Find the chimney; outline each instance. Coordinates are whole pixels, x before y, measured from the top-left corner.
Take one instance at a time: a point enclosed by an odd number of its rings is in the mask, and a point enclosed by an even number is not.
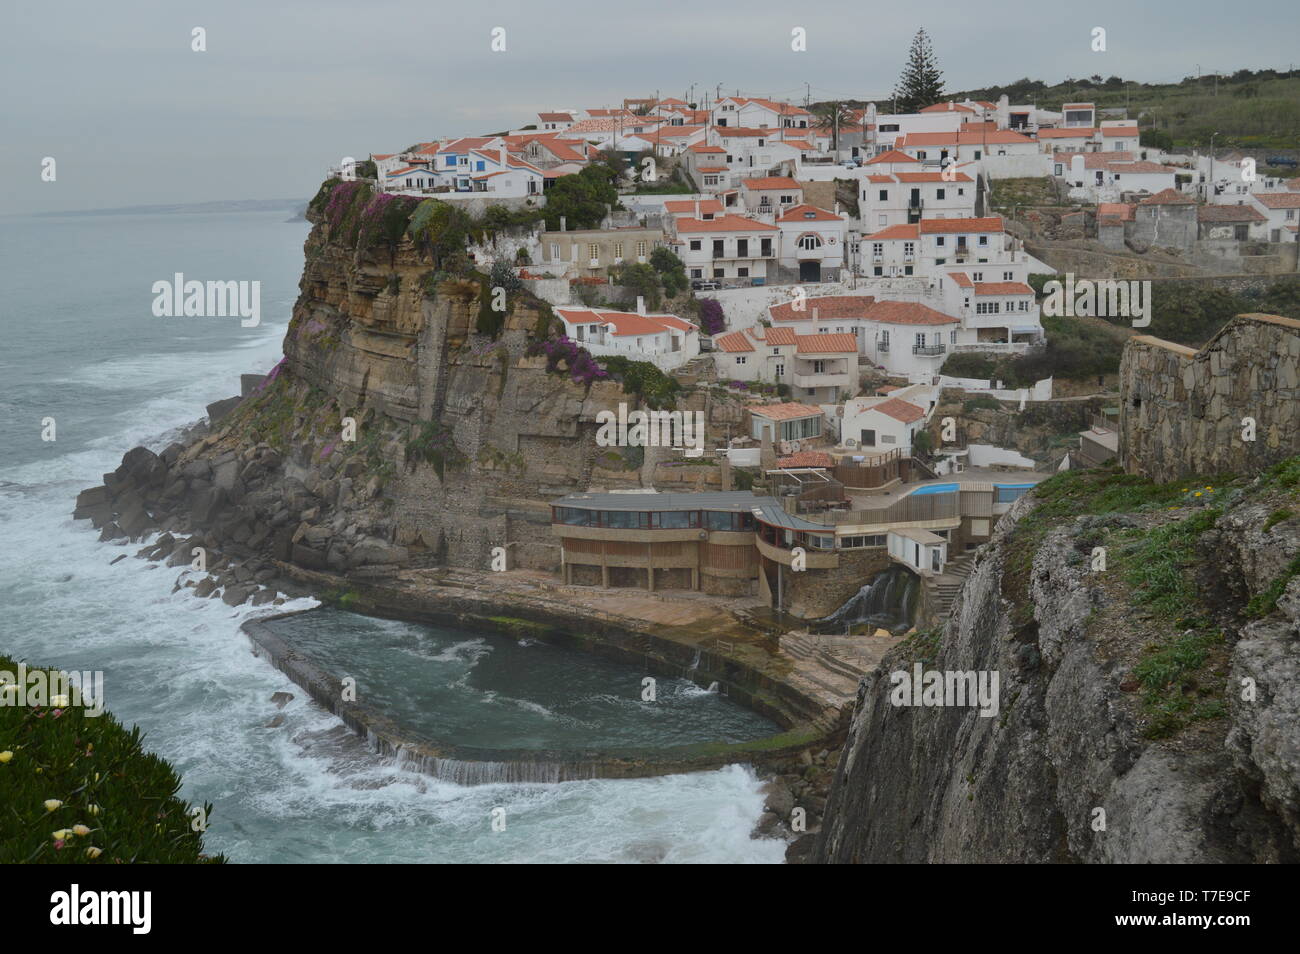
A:
[[[698,199],[696,199],[694,205],[694,217],[699,220],[700,217],[700,203]]]
[[[636,300],[636,306],[637,314],[642,315],[646,315],[645,301],[643,296],[638,296]]]
[[[567,219],[565,216],[561,216],[559,220],[561,232],[567,231]]]
[[[814,322],[819,320],[819,306],[814,306],[813,311],[813,318]]]

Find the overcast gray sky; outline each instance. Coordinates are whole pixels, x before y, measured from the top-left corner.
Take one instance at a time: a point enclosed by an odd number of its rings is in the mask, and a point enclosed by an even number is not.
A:
[[[391,151],[438,136],[492,131],[531,122],[539,109],[618,104],[624,96],[683,95],[689,86],[802,100],[807,82],[814,98],[887,96],[900,70],[913,32],[922,25],[930,34],[949,89],[975,88],[1028,76],[1049,82],[1097,73],[1147,81],[1174,81],[1197,71],[1282,68],[1299,61],[1300,5],[1296,0],[1259,0],[1239,8],[1208,0],[1101,0],[1085,5],[1022,0],[980,3],[958,0],[879,4],[852,0],[678,2],[473,0],[469,3],[322,0],[78,2],[5,0],[0,22],[0,67],[4,100],[0,163],[0,213],[251,198],[309,197],[330,165],[344,156]],[[1108,52],[1091,52],[1090,30],[1096,25],[1108,29]],[[789,35],[796,25],[807,30],[808,52],[791,52]],[[47,155],[57,159],[57,182],[41,182],[40,163]],[[507,52],[490,51],[490,30],[505,27]],[[206,28],[207,52],[191,51],[193,27]]]

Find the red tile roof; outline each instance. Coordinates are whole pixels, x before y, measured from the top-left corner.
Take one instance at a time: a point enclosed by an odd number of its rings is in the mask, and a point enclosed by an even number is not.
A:
[[[670,213],[688,213],[695,214],[697,204],[700,213],[717,213],[723,210],[721,201],[714,199],[702,199],[700,200],[680,200],[666,201],[663,208]]]
[[[925,417],[924,409],[916,405],[898,398],[891,398],[865,409],[880,412],[903,423],[911,423]]]
[[[977,112],[973,108],[953,102],[940,102],[923,108],[918,112],[923,113],[952,112],[955,111],[971,113]]]
[[[1134,205],[1127,203],[1100,203],[1097,208],[1097,218],[1116,218],[1122,221],[1131,221],[1134,217]]]
[[[797,353],[804,354],[829,353],[857,353],[857,340],[855,334],[845,333],[828,333],[825,334],[797,335],[796,348]]]
[[[947,277],[960,287],[965,288],[972,288],[974,284],[967,274],[963,272],[948,272]]]
[[[919,235],[919,229],[917,224],[897,224],[865,237],[865,241],[904,240],[916,240]]]
[[[1139,201],[1139,205],[1180,205],[1195,204],[1195,199],[1172,188],[1168,188],[1149,197]]]
[[[954,144],[964,145],[1033,143],[1029,138],[1011,131],[991,131],[979,130],[971,131],[909,133],[897,140],[896,145],[903,147],[930,146],[938,146]]]
[[[984,282],[975,284],[975,295],[1034,295],[1033,289],[1026,284],[1017,282]]]
[[[873,296],[839,295],[841,296],[824,296],[809,298],[804,301],[802,310],[795,310],[793,302],[787,302],[769,307],[769,313],[775,321],[790,321],[813,320],[815,309],[819,320],[829,320],[862,317],[867,308],[875,301]]]
[[[958,319],[916,302],[888,301],[879,301],[870,306],[865,316],[869,320],[892,324],[915,325],[942,325],[959,323]]]
[[[714,341],[724,352],[731,353],[752,352],[756,350],[745,331],[736,331],[715,337]]]
[[[784,327],[770,327],[765,329],[764,339],[764,343],[770,346],[787,346],[796,344],[796,334],[794,328]]]
[[[792,207],[787,213],[777,218],[777,222],[824,221],[843,221],[842,217],[832,212],[805,204]]]
[[[691,218],[682,218],[677,221],[676,228],[679,233],[735,232],[740,231],[779,231],[778,225],[765,223],[735,215],[725,215],[711,220],[702,220]]]
[[[884,163],[902,163],[906,162],[915,163],[920,163],[917,159],[899,151],[891,149],[867,161],[865,165]]]
[[[1207,205],[1198,207],[1197,213],[1198,221],[1203,222],[1221,222],[1230,223],[1266,221],[1266,217],[1253,207],[1242,205]]]
[[[789,420],[813,416],[822,414],[820,408],[791,402],[769,405],[753,405],[749,406],[750,413],[771,420]]]
[[[1300,208],[1300,194],[1282,193],[1255,193],[1254,198],[1268,209],[1277,209]]]
[[[1090,138],[1095,134],[1096,130],[1092,128],[1084,127],[1079,128],[1051,129],[1040,129],[1037,134],[1037,139],[1084,138]]]
[[[773,177],[760,177],[742,180],[741,186],[753,190],[802,189],[795,179],[789,177],[775,176]]]
[[[894,178],[901,183],[914,182],[940,182],[945,181],[968,182],[974,181],[964,173],[954,172],[945,178],[943,172],[899,172],[894,174]]]

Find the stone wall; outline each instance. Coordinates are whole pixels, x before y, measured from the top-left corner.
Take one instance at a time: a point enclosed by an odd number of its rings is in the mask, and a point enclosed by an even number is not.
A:
[[[1125,470],[1167,482],[1182,476],[1256,472],[1300,451],[1300,321],[1271,315],[1249,314],[1237,316],[1199,351],[1145,335],[1127,341],[1121,364],[1120,459]],[[1243,421],[1246,417],[1255,420],[1254,440],[1243,439]]]
[[[795,573],[783,567],[782,598],[784,611],[805,619],[817,619],[831,614],[859,591],[873,576],[889,567],[890,561],[884,549],[838,550],[839,566],[832,568],[811,570]]]

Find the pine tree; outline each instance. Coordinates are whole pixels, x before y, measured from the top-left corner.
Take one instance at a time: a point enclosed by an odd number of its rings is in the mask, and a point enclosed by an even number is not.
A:
[[[912,113],[941,101],[944,94],[942,78],[942,72],[938,69],[929,38],[924,29],[919,29],[913,39],[910,49],[908,60],[894,92],[897,113]]]

